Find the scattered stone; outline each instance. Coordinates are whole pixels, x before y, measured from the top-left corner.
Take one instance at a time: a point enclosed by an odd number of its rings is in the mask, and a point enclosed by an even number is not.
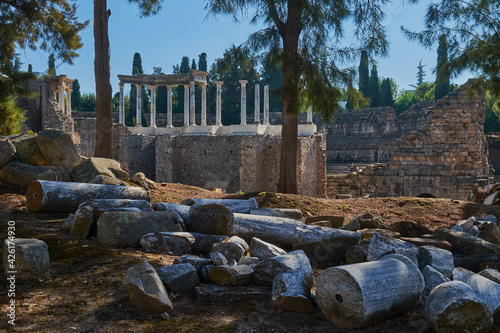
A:
[[[153,181],[147,178],[144,173],[140,172],[135,174],[134,174],[131,179],[131,181],[132,181],[139,185],[148,189],[152,189],[156,188],[156,183]]]
[[[482,220],[484,221],[488,221],[492,222],[497,223],[497,219],[496,216],[492,215],[487,215],[483,217]]]
[[[91,207],[95,210],[108,210],[118,208],[137,208],[141,211],[152,211],[150,202],[146,200],[119,199],[95,199],[91,200],[88,200],[79,205],[79,208],[83,206],[87,206]]]
[[[255,257],[242,257],[238,263],[238,265],[246,265],[252,267],[250,268],[254,268],[261,260],[259,258]]]
[[[431,239],[427,238],[417,238],[401,237],[401,240],[408,242],[418,247],[421,246],[433,246],[437,248],[440,248],[449,251],[453,250],[452,249],[451,245],[449,242],[432,238]],[[432,237],[434,237],[433,234]]]
[[[386,237],[399,238],[401,237],[400,233],[396,232],[390,230],[373,228],[368,228],[370,229],[361,229],[357,231],[357,232],[361,234],[361,239],[367,239],[372,238],[373,234],[377,233]]]
[[[423,295],[423,298],[426,299],[432,290],[439,285],[450,281],[450,279],[432,267],[427,265],[422,269],[422,273],[424,278],[425,284]]]
[[[478,272],[485,268],[492,267],[496,267],[494,266],[500,267],[500,256],[493,254],[479,254],[465,255],[453,254],[455,267],[461,267],[470,270],[474,272]]]
[[[208,284],[212,284],[215,282],[210,278],[210,274],[209,274],[212,269],[216,267],[216,266],[212,264],[207,264],[209,265],[206,265],[201,268],[199,276],[202,282]]]
[[[228,262],[226,257],[222,254],[218,252],[213,252],[209,254],[212,261],[215,266],[228,266]]]
[[[332,228],[332,225],[330,221],[319,221],[317,222],[310,223],[307,225],[311,226],[318,227],[323,227]]]
[[[124,289],[129,295],[131,304],[136,307],[147,310],[161,313],[173,311],[173,307],[171,303],[166,290],[159,276],[152,266],[147,262],[143,260],[138,264],[128,269],[123,280]]]
[[[15,278],[22,280],[35,280],[42,279],[46,280],[50,279],[50,258],[48,250],[48,245],[42,240],[31,238],[15,238],[13,239],[5,239],[3,242],[3,268],[5,276],[9,277],[12,273],[9,274],[10,271],[15,271]],[[14,258],[13,258],[9,255],[14,255]]]
[[[16,148],[14,144],[7,138],[2,136],[0,136],[0,168],[9,163],[14,155],[16,154]]]
[[[16,153],[20,159],[22,163],[39,166],[46,165],[47,163],[43,155],[38,146],[36,138],[37,134],[23,134],[11,140],[15,147]]]
[[[86,206],[82,206],[76,211],[75,215],[75,219],[73,225],[71,229],[70,235],[78,239],[85,239],[89,234],[91,230],[92,226],[94,222],[94,211],[92,207]]]
[[[456,225],[461,227],[467,232],[470,228],[474,226],[474,219],[470,218],[466,220],[461,220],[456,223]]]
[[[140,239],[140,243],[143,249],[147,252],[161,254],[165,254],[177,256],[180,256],[184,254],[191,254],[191,246],[195,239],[190,233],[184,232],[155,232],[146,234]]]
[[[270,216],[288,218],[296,220],[302,222],[302,213],[300,209],[272,208],[256,208],[254,209],[250,209],[250,214],[255,215]]]
[[[251,267],[244,265],[239,265],[235,266],[217,266],[210,270],[209,273],[210,278],[214,281],[215,284],[222,286],[245,286],[250,284],[250,278],[254,271]]]
[[[191,206],[196,205],[217,204],[222,205],[228,208],[231,212],[236,213],[248,214],[251,209],[257,209],[258,205],[255,198],[249,198],[248,200],[236,199],[185,199],[179,204]]]
[[[467,234],[471,235],[475,237],[478,236],[478,235],[480,231],[476,226],[472,226],[467,232]]]
[[[338,199],[344,199],[342,200],[353,199],[352,194],[335,194],[335,198]]]
[[[256,257],[260,260],[264,260],[273,257],[284,254],[286,254],[286,251],[272,244],[265,242],[255,236],[251,241],[249,249],[251,257]]]
[[[197,271],[195,267],[189,263],[184,263],[180,264],[170,265],[160,267],[157,271],[158,275],[166,286],[167,290],[175,292],[184,293],[188,292],[192,290],[198,285],[200,284],[200,280],[198,276]]]
[[[318,276],[316,284],[316,295],[319,307],[327,319],[337,326],[342,328],[351,329],[364,327],[378,321],[405,313],[417,305],[424,287],[424,279],[417,266],[410,260],[402,255],[392,254],[377,261],[332,267],[325,270]]]
[[[128,173],[122,170],[118,161],[112,159],[92,157],[85,160],[77,166],[72,170],[72,176],[75,181],[85,183],[91,182],[92,180],[101,175],[120,180],[122,180],[128,177]]]
[[[50,167],[44,166],[35,166],[22,163],[18,162],[11,162],[4,166],[0,170],[0,177],[4,182],[25,188],[28,188],[31,183],[35,180],[47,180],[58,181],[57,173]]]
[[[211,284],[205,284],[205,285],[196,287],[195,290],[196,300],[203,302],[231,304],[237,302],[243,302],[247,304],[252,301],[266,302],[270,299],[271,293],[271,288],[267,287],[256,286],[234,287],[228,287]]]
[[[352,231],[356,231],[361,228],[360,227],[359,221],[356,219],[352,219],[345,225],[340,228],[343,230]]]
[[[71,169],[80,164],[82,160],[74,144],[70,135],[60,130],[46,129],[36,136],[36,141],[48,165],[60,166]]]
[[[482,276],[492,281],[500,284],[500,273],[498,270],[490,268],[488,268],[483,270],[477,274],[481,276]]]
[[[456,268],[453,272],[453,280],[460,281],[465,283],[472,288],[476,294],[478,298],[482,300],[488,307],[493,315],[500,307],[500,284],[494,282],[487,278],[463,268]]]
[[[117,178],[103,175],[99,175],[89,182],[89,184],[103,184],[110,185],[125,186],[129,186],[129,184]]]
[[[212,262],[210,259],[197,256],[189,254],[185,254],[180,257],[181,258],[176,258],[174,261],[174,265],[177,264],[181,264],[188,263],[192,265],[196,268],[197,272],[200,273],[202,268],[207,265],[211,264]]]
[[[457,254],[469,255],[476,254],[500,254],[500,246],[486,241],[480,238],[477,238],[467,234],[447,229],[442,228],[435,230],[435,238],[445,240],[451,244],[452,248],[452,253]]]
[[[466,230],[462,227],[460,225],[456,225],[456,223],[454,226],[450,228],[450,230],[458,232],[466,233]]]
[[[358,220],[360,226],[359,229],[388,229],[388,224],[382,218],[378,217],[376,218],[372,213],[366,212],[365,213],[359,214],[354,217],[353,220],[355,219]]]
[[[399,221],[401,222],[396,222],[389,225],[389,230],[399,232],[402,237],[420,237],[424,234],[431,234],[430,230],[424,226],[418,223],[410,221]]]
[[[485,198],[483,204],[486,205],[492,205],[498,202],[499,192],[496,192],[492,194]]]
[[[418,250],[418,263],[420,270],[423,270],[427,265],[435,269],[445,276],[451,278],[455,267],[454,266],[453,256],[451,252],[443,249],[437,248],[433,246],[421,246]]]
[[[195,240],[191,247],[193,253],[205,254],[206,255],[210,254],[213,244],[222,242],[226,239],[226,235],[214,235],[206,234],[191,232]]]
[[[189,214],[190,206],[174,204],[172,203],[159,202],[154,205],[154,210],[157,211],[170,211],[178,213],[185,222],[187,222],[189,217]]]
[[[233,236],[220,243],[215,243],[212,248],[212,252],[218,252],[222,254],[229,260],[234,260],[237,262],[244,256],[245,256],[248,251],[249,247],[247,243],[241,238],[237,236]]]
[[[290,273],[283,273],[276,276],[273,281],[271,302],[275,308],[286,311],[304,313],[314,313],[314,306],[310,298],[310,288],[301,275]]]
[[[374,261],[379,259],[388,254],[397,253],[405,256],[412,260],[416,265],[418,262],[418,248],[414,245],[405,241],[397,239],[386,237],[375,233],[371,239],[370,244],[368,248],[367,261]]]
[[[306,254],[314,267],[324,268],[340,264],[345,261],[346,251],[353,246],[359,244],[360,238],[360,233],[344,230],[319,227],[313,227],[306,225],[296,228],[295,238],[293,248],[295,250],[303,250]]]
[[[167,212],[125,212],[107,212],[100,217],[97,222],[97,239],[99,243],[111,246],[122,247],[138,247],[140,244],[140,240],[144,234],[156,232],[178,232],[182,231],[179,217],[173,213]]]
[[[271,286],[275,277],[279,274],[284,273],[291,273],[298,274],[305,280],[309,287],[311,287],[313,282],[313,275],[311,265],[303,250],[298,250],[286,254],[270,258],[262,261],[254,267],[255,272],[252,277],[252,282],[258,285]]]
[[[486,304],[479,299],[471,288],[465,283],[458,281],[451,281],[441,284],[433,289],[426,301],[425,308],[426,316],[431,323],[435,332],[441,333],[442,332],[488,332],[493,324],[492,315]]]
[[[165,312],[161,314],[160,317],[165,320],[168,321],[171,319],[169,315],[167,315],[169,314]]]
[[[480,231],[477,236],[478,237],[484,240],[497,245],[500,245],[500,228],[495,224],[489,224],[483,228],[484,229]]]
[[[61,228],[62,230],[70,232],[72,228],[75,221],[76,216],[72,212],[66,219],[61,226]]]
[[[228,208],[222,205],[213,203],[214,204],[195,205],[190,208],[187,226],[189,232],[222,235],[227,235],[233,226],[234,220],[234,215]]]
[[[364,239],[357,245],[355,245],[348,249],[346,253],[346,263],[349,264],[354,264],[363,262],[367,262],[367,258],[369,246],[371,239]]]

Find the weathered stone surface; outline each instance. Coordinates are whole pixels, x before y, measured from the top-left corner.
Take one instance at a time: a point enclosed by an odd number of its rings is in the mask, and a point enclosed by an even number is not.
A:
[[[250,268],[254,268],[261,260],[259,258],[255,257],[242,257],[238,263],[238,265],[246,265],[252,267]]]
[[[75,212],[81,203],[93,199],[119,199],[150,200],[149,195],[149,191],[143,188],[135,187],[129,187],[110,185],[88,184],[65,182],[59,182],[38,180],[32,182],[29,187],[27,193],[27,205],[30,210],[36,212]]]
[[[296,228],[295,238],[293,246],[293,250],[303,250],[310,260],[313,267],[328,267],[340,264],[345,261],[345,256],[348,249],[353,246],[359,244],[360,238],[360,233],[344,230],[320,227],[305,226],[307,225]]]
[[[483,216],[481,220],[485,221],[489,221],[492,222],[497,223],[498,221],[497,217],[493,215],[487,215]]]
[[[189,215],[190,206],[174,204],[172,203],[159,202],[154,205],[154,210],[157,211],[169,211],[176,212],[180,215],[183,220],[184,221],[188,221]]]
[[[188,292],[192,290],[198,285],[200,284],[200,280],[198,276],[196,268],[192,264],[188,263],[184,263],[180,264],[170,265],[160,267],[157,271],[158,275],[166,286],[167,290],[175,292],[184,293]]]
[[[140,244],[144,250],[151,253],[164,254],[179,256],[186,254],[191,254],[191,246],[195,239],[190,233],[184,232],[155,232],[146,234],[140,239]]]
[[[178,216],[172,213],[166,212],[107,212],[101,216],[97,222],[97,239],[99,243],[119,247],[139,247],[142,236],[148,233],[165,231],[180,232],[182,230]]]
[[[189,232],[222,235],[228,235],[228,234],[232,227],[234,222],[234,215],[228,208],[220,204],[212,203],[213,204],[195,205],[190,208],[188,221],[185,221]]]
[[[449,251],[453,250],[452,249],[451,245],[449,242],[432,238],[433,239],[425,238],[419,238],[401,237],[401,240],[408,242],[416,246],[432,246],[443,249]],[[432,237],[434,237],[433,234]]]
[[[211,252],[210,255],[210,257],[212,261],[215,266],[228,266],[228,262],[226,257],[222,254],[218,252]]]
[[[485,198],[483,204],[486,205],[492,205],[498,202],[499,193],[498,192],[494,192],[494,193]]]
[[[254,286],[236,287],[226,287],[213,284],[207,284],[195,288],[196,300],[203,302],[218,303],[220,302],[224,304],[238,302],[243,302],[247,304],[252,301],[268,302],[271,295],[271,288],[269,287]]]
[[[452,276],[454,268],[453,254],[449,251],[431,246],[420,246],[418,254],[418,263],[420,270],[423,270],[425,266],[430,266],[449,278],[453,277]]]
[[[345,225],[341,227],[342,230],[355,231],[356,231],[361,228],[360,227],[359,221],[356,219],[352,219]]]
[[[480,232],[480,231],[476,226],[472,226],[467,232],[467,234],[471,235],[475,237],[477,237]]]
[[[16,148],[12,142],[7,138],[2,136],[0,136],[0,168],[9,163],[14,155],[16,154]]]
[[[402,237],[421,237],[421,235],[426,234],[430,234],[431,232],[429,229],[422,225],[418,223],[410,221],[399,221],[401,222],[396,222],[389,225],[389,229],[393,231],[398,232],[400,233]]]
[[[210,278],[214,281],[215,284],[222,286],[245,286],[250,284],[250,278],[254,271],[250,266],[243,265],[231,266],[225,266],[217,266],[210,270],[209,273]]]
[[[327,221],[329,222],[332,228],[341,228],[343,225],[345,219],[344,216],[313,216],[311,217],[306,217],[305,222],[305,224],[313,224],[318,222]]]
[[[452,246],[452,253],[457,254],[467,255],[476,254],[500,254],[500,246],[472,236],[464,233],[442,228],[436,230],[434,234],[436,239],[442,239],[448,241]]]
[[[314,313],[314,306],[310,298],[310,287],[300,274],[288,273],[283,273],[276,276],[273,281],[271,301],[274,307],[285,311],[305,313]]]
[[[92,157],[85,160],[76,166],[72,171],[72,177],[74,181],[78,182],[87,183],[95,179],[96,177],[101,175],[122,180],[129,176],[127,172],[123,171],[120,167],[120,163],[117,161],[112,159]]]
[[[250,243],[249,252],[252,257],[256,257],[260,260],[264,260],[273,257],[284,254],[286,254],[286,251],[270,243],[262,241],[262,240],[256,237],[253,237]]]
[[[375,233],[370,242],[368,249],[367,260],[372,261],[377,260],[388,254],[395,253],[403,255],[409,258],[416,264],[418,263],[417,259],[418,255],[418,248],[414,245],[410,243],[397,239],[386,237]]]
[[[495,254],[481,254],[465,255],[453,254],[455,267],[460,267],[465,268],[474,272],[480,272],[483,268],[492,267],[500,267],[500,256]]]
[[[320,221],[316,222],[313,222],[306,225],[317,227],[323,227],[332,228],[332,225],[330,221]]]
[[[11,162],[4,166],[0,170],[0,177],[4,182],[15,185],[25,188],[28,188],[32,181],[39,179],[42,180],[49,180],[58,181],[57,173],[51,168],[46,166],[35,166],[17,162]]]
[[[488,307],[492,314],[496,312],[500,307],[500,284],[497,283],[485,277],[481,276],[463,268],[456,268],[453,272],[453,280],[460,281],[464,282],[472,288],[476,294],[478,298],[482,300]]]
[[[417,305],[424,287],[424,279],[417,266],[409,259],[401,255],[393,254],[376,261],[328,268],[318,276],[316,284],[316,295],[318,304],[325,317],[336,326],[349,329],[364,327],[374,322],[404,313]]]
[[[388,224],[383,219],[379,217],[375,217],[372,213],[366,212],[365,213],[359,214],[354,217],[353,220],[356,219],[359,223],[360,226],[359,229],[367,229],[371,228],[382,229],[388,229]]]
[[[248,200],[236,199],[187,199],[183,200],[180,204],[189,206],[198,205],[217,204],[222,205],[228,208],[231,212],[235,213],[239,213],[248,214],[250,211],[250,209],[257,209],[258,207],[257,201],[253,198],[249,198]]]
[[[369,246],[371,239],[365,239],[360,242],[360,244],[352,246],[346,253],[346,263],[349,264],[353,264],[357,263],[366,262],[368,253]]]
[[[478,237],[484,240],[497,245],[500,245],[500,228],[494,224],[489,224],[483,228],[484,229],[480,231],[477,236]]]
[[[212,252],[218,252],[222,254],[229,260],[234,260],[237,262],[244,256],[245,256],[248,251],[249,247],[247,243],[241,238],[237,236],[233,236],[220,243],[215,243],[212,248]]]
[[[442,284],[434,288],[427,299],[425,307],[426,316],[433,326],[435,332],[481,332],[485,333],[489,331],[493,322],[491,313],[487,306],[478,298],[473,290],[465,283],[458,281],[451,281]]]
[[[478,275],[482,276],[492,281],[500,284],[500,273],[498,270],[490,268],[487,268],[478,273]]]
[[[366,229],[361,229],[357,231],[357,232],[361,234],[361,239],[365,239],[372,238],[372,237],[374,233],[378,233],[378,234],[386,237],[399,238],[401,237],[400,233],[389,230],[384,229],[372,228],[368,228]]]
[[[129,295],[131,304],[139,308],[160,313],[173,311],[173,307],[168,296],[168,294],[159,276],[152,266],[147,262],[143,260],[138,264],[128,269],[123,280],[124,289]]]
[[[425,284],[423,295],[424,298],[427,298],[430,293],[434,288],[443,283],[449,282],[451,280],[450,279],[432,267],[427,265],[422,269],[422,273],[424,278]]]
[[[62,131],[58,130],[46,129],[36,136],[37,143],[48,165],[59,166],[65,167],[71,169],[81,163],[81,158],[74,144],[70,135]]]
[[[75,213],[75,220],[71,229],[70,235],[78,239],[85,239],[89,234],[91,230],[92,226],[94,222],[94,211],[92,207],[86,206],[81,206]]]
[[[212,263],[212,261],[211,260],[207,258],[203,258],[198,256],[189,254],[184,254],[186,255],[183,255],[179,258],[174,259],[174,264],[179,264],[188,263],[192,265],[196,268],[197,272],[199,273],[203,267]]]
[[[79,205],[79,207],[86,206],[91,207],[96,210],[108,210],[116,208],[130,208],[132,207],[137,208],[142,211],[152,211],[151,206],[149,200],[144,200],[122,199],[95,199],[91,200],[88,200]]]
[[[254,267],[255,272],[252,277],[252,282],[259,285],[268,286],[272,286],[273,280],[278,274],[285,273],[290,273],[299,274],[305,280],[309,287],[312,287],[313,277],[311,265],[308,258],[302,250],[298,250],[286,254],[270,258],[262,261]]]
[[[209,265],[206,265],[201,268],[199,276],[202,282],[208,284],[213,284],[214,282],[210,277],[210,275],[209,274],[212,269],[216,267],[216,266],[212,264],[207,264]]]
[[[466,220],[461,220],[456,223],[456,225],[462,227],[466,232],[471,228],[474,226],[474,219],[470,218]]]
[[[47,163],[43,155],[38,146],[36,138],[37,134],[23,134],[11,140],[14,145],[16,149],[16,153],[20,159],[22,163],[39,166],[46,165]]]
[[[87,183],[92,184],[104,184],[109,185],[126,186],[130,186],[129,184],[115,177],[113,177],[105,175],[99,175],[89,182]]]
[[[147,178],[143,172],[137,172],[139,173],[135,173],[131,178],[131,180],[140,186],[150,189],[156,188],[156,183],[153,181]]]
[[[70,232],[72,228],[75,221],[76,216],[72,212],[66,219],[61,226],[61,228],[62,230]]]
[[[270,216],[288,218],[296,220],[302,222],[302,213],[300,209],[296,208],[297,209],[287,208],[253,208],[255,209],[250,209],[250,214],[255,215]]]
[[[193,243],[191,248],[193,253],[205,254],[206,255],[210,254],[213,244],[222,242],[226,239],[226,235],[215,235],[199,233],[191,232],[196,241]]]
[[[6,239],[3,242],[3,268],[5,276],[12,276],[7,272],[15,271],[16,279],[27,280],[50,279],[50,258],[47,244],[41,240],[30,238],[16,238],[12,240]],[[9,255],[14,255],[15,257],[9,257]],[[12,264],[12,258],[14,261]]]

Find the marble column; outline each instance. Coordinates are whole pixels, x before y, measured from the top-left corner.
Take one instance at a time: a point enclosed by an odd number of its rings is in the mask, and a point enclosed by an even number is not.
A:
[[[189,85],[184,85],[184,126],[189,126]]]
[[[246,125],[247,124],[246,119],[246,85],[248,81],[246,80],[239,80],[239,81],[241,85],[241,120],[240,124],[242,125]]]
[[[196,126],[195,107],[195,83],[196,82],[192,81],[190,83],[190,106],[189,110],[190,126]]]
[[[142,107],[142,99],[141,94],[142,86],[137,84],[136,85],[136,89],[137,93],[136,98],[136,127],[142,127],[142,113],[141,115]]]
[[[124,100],[124,85],[125,84],[121,83],[119,85],[120,92],[119,99],[119,124],[123,125],[124,123],[125,125],[125,119]]]
[[[254,120],[255,124],[260,124],[260,86],[259,84],[255,84],[255,92],[254,111]]]
[[[62,85],[60,85],[56,88],[58,88],[59,100],[59,106],[62,113],[65,114],[64,103],[64,90]]]
[[[201,126],[205,126],[207,125],[206,118],[206,93],[207,85],[208,84],[204,83],[202,84],[201,85]]]
[[[71,101],[71,97],[72,89],[68,89],[67,92],[67,109],[66,114],[69,116],[71,116],[71,111],[72,106]]]
[[[312,106],[309,106],[307,112],[307,118],[306,123],[308,124],[312,124],[313,122],[313,113]]]
[[[151,94],[151,102],[150,121],[150,127],[156,127],[156,86],[150,86]]]
[[[167,88],[167,122],[166,127],[173,127],[172,122],[172,85],[168,85]]]
[[[264,114],[263,125],[269,125],[269,87],[270,86],[266,85],[264,87]]]
[[[221,88],[223,84],[223,82],[221,81],[215,81],[216,87],[216,124],[214,125],[218,126],[222,126],[221,119]]]

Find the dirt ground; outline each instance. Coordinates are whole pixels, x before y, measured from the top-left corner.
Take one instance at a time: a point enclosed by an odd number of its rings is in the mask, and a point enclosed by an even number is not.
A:
[[[24,190],[0,184],[0,240],[7,237],[7,221],[15,221],[16,238],[36,237],[48,243],[51,262],[51,280],[32,282],[16,281],[16,311],[15,326],[9,325],[7,316],[8,290],[6,278],[1,272],[0,297],[1,314],[0,331],[39,332],[312,332],[346,332],[347,330],[335,327],[325,319],[319,309],[313,314],[299,314],[279,311],[273,308],[270,301],[260,302],[250,300],[239,303],[204,303],[195,301],[194,294],[170,294],[174,308],[168,321],[163,319],[157,314],[140,310],[131,306],[121,284],[126,269],[144,259],[151,263],[155,268],[172,263],[176,257],[145,253],[137,249],[117,249],[99,245],[94,238],[79,242],[59,227],[68,214],[29,213],[25,205]],[[199,188],[177,184],[163,184],[151,192],[152,203],[163,201],[177,203],[186,198],[220,198],[224,197],[243,198],[255,196],[260,207],[300,208],[304,216],[329,215],[343,215],[347,221],[357,214],[368,211],[390,223],[401,221],[414,221],[432,230],[453,225],[456,221],[474,215],[494,214],[500,216],[500,208],[447,199],[381,198],[337,200],[268,193],[233,195],[210,192]],[[420,308],[409,313],[391,318],[353,332],[425,332],[430,330]],[[321,272],[316,269],[315,276]]]

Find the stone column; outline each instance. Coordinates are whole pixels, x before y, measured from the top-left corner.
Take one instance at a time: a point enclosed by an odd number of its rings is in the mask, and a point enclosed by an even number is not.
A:
[[[241,120],[240,124],[242,125],[246,125],[247,124],[246,119],[246,85],[248,81],[246,80],[239,80],[239,81],[241,85]]]
[[[190,83],[190,106],[189,110],[190,122],[190,126],[196,126],[195,109],[195,83],[196,82],[192,81]]]
[[[264,87],[264,114],[263,125],[269,125],[269,87],[270,86],[266,85]]]
[[[71,116],[71,113],[72,109],[71,111],[72,106],[71,101],[71,97],[72,89],[68,89],[67,92],[67,109],[66,114],[69,116]]]
[[[142,127],[142,113],[141,115],[142,103],[141,94],[142,86],[137,84],[136,85],[136,89],[137,93],[136,98],[136,127]]]
[[[172,122],[172,87],[173,86],[169,85],[167,87],[167,122],[166,127],[173,127]]]
[[[256,124],[260,124],[260,86],[259,84],[255,84],[255,93],[254,112],[254,121]]]
[[[123,125],[124,123],[125,125],[125,119],[124,100],[124,85],[125,84],[121,83],[119,85],[120,92],[119,103],[119,124]]]
[[[221,119],[221,88],[223,84],[223,82],[221,81],[215,81],[216,87],[216,94],[217,98],[216,103],[216,126],[222,126]]]
[[[184,126],[189,126],[189,85],[184,85]]]
[[[59,106],[62,113],[65,114],[64,103],[64,90],[62,85],[60,85],[56,88],[58,88],[59,98]]]
[[[312,106],[309,106],[308,110],[307,111],[307,118],[306,123],[308,124],[312,124],[313,122],[313,115]]]
[[[201,126],[205,126],[207,125],[206,120],[206,94],[207,84],[203,83],[202,85],[201,83]]]
[[[150,121],[150,127],[156,127],[156,86],[150,86],[151,92],[151,102]]]

